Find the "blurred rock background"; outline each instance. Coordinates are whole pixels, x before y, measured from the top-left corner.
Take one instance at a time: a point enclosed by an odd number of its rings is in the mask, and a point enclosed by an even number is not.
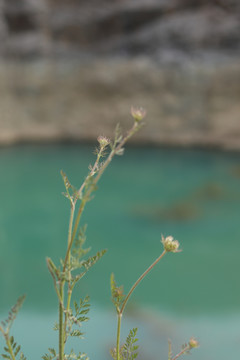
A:
[[[240,149],[240,0],[87,0],[0,0],[0,144],[29,141],[56,141],[93,140],[99,133],[107,135],[111,134],[117,122],[121,122],[124,128],[130,120],[129,110],[132,105],[140,105],[146,108],[148,113],[148,125],[134,140],[142,143],[191,146],[208,146],[229,149]]]

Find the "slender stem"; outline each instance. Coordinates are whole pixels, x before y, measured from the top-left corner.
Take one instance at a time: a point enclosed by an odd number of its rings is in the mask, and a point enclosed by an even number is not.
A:
[[[135,289],[138,285],[143,279],[151,270],[163,257],[166,253],[166,250],[164,250],[160,256],[153,262],[151,266],[149,266],[147,270],[142,274],[134,284],[127,295],[124,301],[120,310],[121,315],[122,314],[127,303],[131,295]]]
[[[116,348],[117,360],[120,360],[120,337],[121,323],[122,315],[119,311],[118,315],[118,319],[117,332],[117,341]]]
[[[172,345],[170,340],[168,340],[168,360],[171,360],[172,354]]]
[[[10,342],[8,334],[5,334],[5,338],[6,342],[10,355],[12,359],[12,360],[16,360],[12,347],[11,343]]]
[[[172,360],[176,360],[177,359],[182,355],[188,350],[190,349],[189,345],[187,345],[187,346],[183,348],[181,352],[180,352],[173,358],[172,359]]]
[[[59,286],[59,294],[61,298],[61,300],[63,301],[59,302],[59,360],[64,360],[64,336],[63,319],[63,309],[62,305],[64,301],[63,297],[64,293],[64,285],[62,281]]]

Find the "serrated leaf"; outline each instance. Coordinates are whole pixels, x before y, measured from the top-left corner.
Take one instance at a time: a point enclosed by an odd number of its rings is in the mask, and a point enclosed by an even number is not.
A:
[[[8,333],[14,321],[15,320],[18,313],[25,299],[25,295],[24,295],[18,298],[16,303],[11,309],[8,314],[8,318],[1,322],[4,328],[6,333]],[[12,336],[10,339],[10,343],[11,341]]]
[[[91,310],[88,308],[86,309],[84,309],[79,312],[81,313],[79,314],[84,315],[89,314],[87,313]]]

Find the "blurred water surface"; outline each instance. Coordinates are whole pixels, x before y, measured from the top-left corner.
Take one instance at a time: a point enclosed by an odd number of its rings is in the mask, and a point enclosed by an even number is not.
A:
[[[116,324],[110,301],[109,280],[111,272],[115,273],[117,282],[124,285],[126,292],[134,281],[159,254],[162,250],[161,235],[172,235],[180,241],[183,251],[178,254],[168,254],[144,281],[132,297],[123,327],[123,336],[127,334],[128,327],[139,326],[139,337],[142,342],[142,359],[167,359],[167,338],[171,338],[176,346],[193,335],[201,341],[201,348],[194,352],[193,359],[218,360],[236,356],[240,342],[240,320],[239,253],[240,155],[236,153],[227,153],[212,151],[168,149],[128,148],[124,156],[116,158],[105,174],[93,199],[88,205],[84,214],[82,224],[88,223],[86,246],[92,246],[92,254],[105,247],[109,251],[81,282],[76,293],[76,298],[89,294],[92,300],[92,318],[87,329],[87,340],[75,343],[74,348],[88,351],[92,359],[102,360],[107,358],[108,348],[112,345]],[[94,161],[93,147],[72,145],[44,146],[19,146],[0,149],[0,165],[1,169],[0,186],[1,191],[0,214],[0,263],[1,269],[0,286],[1,290],[0,311],[2,318],[21,293],[27,293],[27,299],[14,327],[16,336],[23,344],[28,358],[40,359],[41,355],[56,342],[56,334],[51,329],[56,319],[56,299],[51,280],[45,265],[46,256],[52,257],[55,261],[65,253],[69,210],[68,201],[60,194],[65,190],[59,172],[63,168],[73,185],[79,186],[86,173],[89,163]]]

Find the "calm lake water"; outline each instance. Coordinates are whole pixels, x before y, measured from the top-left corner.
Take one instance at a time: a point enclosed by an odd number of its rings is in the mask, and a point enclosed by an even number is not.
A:
[[[146,149],[128,148],[124,156],[116,158],[112,165],[106,172],[93,199],[88,205],[84,214],[82,224],[87,223],[87,246],[91,246],[92,254],[107,247],[108,252],[80,283],[75,298],[90,295],[92,304],[91,319],[86,328],[86,340],[74,341],[75,350],[87,351],[91,359],[108,360],[108,348],[113,345],[116,326],[116,320],[110,301],[109,280],[111,272],[115,273],[116,279],[127,291],[136,279],[162,251],[161,235],[172,235],[180,241],[183,252],[176,254],[168,254],[144,281],[133,295],[123,322],[123,338],[131,327],[139,327],[140,348],[142,355],[141,360],[159,360],[167,358],[167,339],[171,338],[175,348],[194,335],[201,343],[201,347],[193,352],[191,359],[202,360],[221,360],[236,357],[239,352],[240,340],[240,287],[239,283],[240,263],[239,259],[240,249],[240,154],[226,153],[212,151],[164,149]],[[66,146],[21,146],[0,149],[0,166],[1,170],[0,185],[1,196],[0,209],[0,290],[0,314],[4,317],[19,295],[26,293],[27,298],[13,329],[17,340],[22,343],[27,359],[39,359],[56,341],[57,334],[51,328],[57,319],[56,299],[51,280],[45,265],[46,256],[52,257],[55,261],[65,253],[69,212],[68,201],[61,194],[64,188],[59,171],[63,169],[73,184],[78,186],[86,174],[89,163],[94,161],[92,147]],[[0,339],[1,349],[4,342]]]

